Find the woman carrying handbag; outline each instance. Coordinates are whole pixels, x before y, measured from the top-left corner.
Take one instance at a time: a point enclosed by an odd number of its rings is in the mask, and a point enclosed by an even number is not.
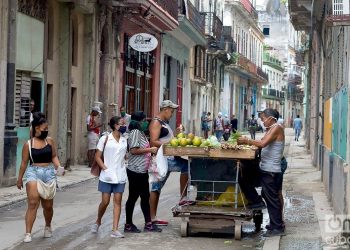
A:
[[[48,124],[43,113],[37,112],[33,114],[32,128],[31,129],[33,138],[23,145],[22,155],[22,159],[17,182],[17,187],[22,190],[23,186],[23,176],[24,176],[27,195],[27,201],[28,205],[25,217],[26,231],[24,242],[28,243],[32,241],[31,233],[34,222],[36,218],[37,210],[40,204],[42,205],[45,222],[44,237],[48,238],[52,237],[51,223],[53,215],[53,200],[56,190],[56,174],[64,175],[65,172],[58,159],[55,144],[53,139],[47,137],[48,133]],[[28,162],[30,160],[30,164],[27,168]]]
[[[95,160],[102,170],[99,177],[98,191],[102,192],[101,202],[98,209],[98,214],[96,222],[93,224],[91,229],[92,233],[97,233],[101,224],[101,221],[110,201],[112,192],[114,196],[113,225],[112,231],[110,236],[114,238],[123,238],[124,236],[118,229],[121,210],[122,197],[127,179],[125,163],[125,157],[127,150],[127,139],[122,136],[126,131],[124,120],[119,117],[112,117],[109,123],[112,133],[101,137],[98,143],[95,158]],[[103,159],[102,156],[102,151],[103,153]]]

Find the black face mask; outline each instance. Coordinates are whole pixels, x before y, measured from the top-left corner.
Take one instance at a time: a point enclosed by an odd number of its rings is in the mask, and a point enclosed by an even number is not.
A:
[[[47,138],[48,134],[48,133],[47,129],[46,131],[41,131],[41,133],[38,137],[37,135],[38,138],[43,140]]]

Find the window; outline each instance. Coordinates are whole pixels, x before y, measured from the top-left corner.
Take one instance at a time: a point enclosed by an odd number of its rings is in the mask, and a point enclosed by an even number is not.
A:
[[[195,49],[195,63],[194,72],[194,76],[199,78],[203,78],[204,74],[204,66],[205,56],[204,49],[200,46],[196,46]]]
[[[263,28],[263,33],[265,37],[269,37],[270,35],[270,26],[264,25]]]
[[[72,65],[74,66],[78,66],[78,19],[76,15],[73,15],[72,22],[72,35],[71,33],[72,38],[71,43],[72,41],[71,49],[72,47]]]
[[[152,78],[153,66],[155,62],[155,58],[153,54],[149,52],[145,53],[136,51],[131,48],[128,44],[129,37],[125,33],[124,42],[125,40],[124,55],[124,63],[125,67],[124,78],[124,89],[123,102],[127,113],[132,113],[138,110],[142,110],[146,113],[147,117],[151,117],[152,113],[152,105],[151,107],[152,99]],[[168,60],[165,56],[164,60],[170,61]]]
[[[336,15],[343,15],[344,10],[343,9],[343,0],[333,0],[333,14]]]
[[[224,65],[221,65],[220,68],[220,72],[219,76],[220,80],[219,79],[220,83],[220,89],[223,90],[224,88]]]

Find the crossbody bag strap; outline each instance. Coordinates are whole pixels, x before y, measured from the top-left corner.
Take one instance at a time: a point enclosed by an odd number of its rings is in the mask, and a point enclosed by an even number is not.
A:
[[[31,146],[32,141],[30,140],[28,140],[29,153],[31,161],[32,161],[33,164],[34,162],[32,157]]]
[[[105,140],[103,149],[102,154],[104,153],[105,147],[107,143],[109,135],[107,135]]]

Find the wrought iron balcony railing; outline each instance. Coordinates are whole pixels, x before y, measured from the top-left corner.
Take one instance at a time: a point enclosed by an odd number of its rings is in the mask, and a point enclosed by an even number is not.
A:
[[[214,12],[203,12],[204,15],[205,13],[205,34],[213,37],[217,40],[220,40],[221,38],[222,33],[223,25],[222,21],[218,18]]]
[[[282,91],[274,89],[266,88],[262,88],[262,95],[266,97],[275,97],[279,99],[283,99],[285,98],[285,94],[284,91]]]
[[[191,2],[192,1],[187,0],[188,14],[189,20],[196,29],[204,34],[205,32],[205,15],[199,12]]]

